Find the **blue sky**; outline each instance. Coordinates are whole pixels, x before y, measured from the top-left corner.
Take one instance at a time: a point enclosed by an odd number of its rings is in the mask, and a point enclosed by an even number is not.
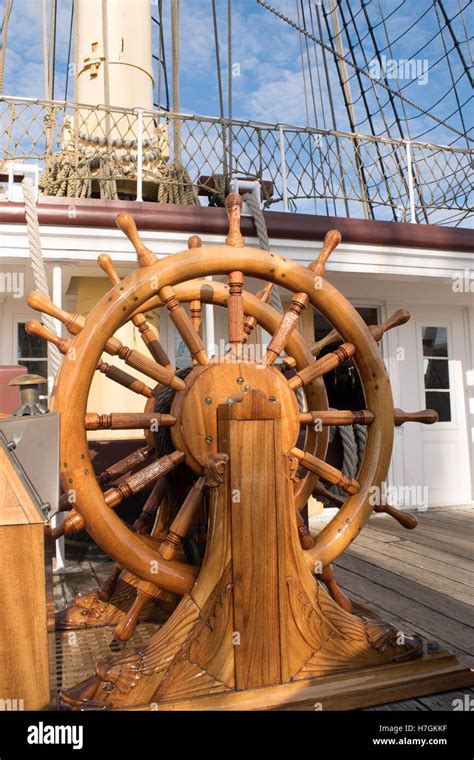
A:
[[[239,67],[239,76],[233,76],[233,112],[235,117],[312,126],[332,127],[321,52],[318,47],[316,62],[312,41],[307,52],[303,41],[303,67],[309,102],[309,119],[306,114],[299,33],[257,4],[256,0],[233,0],[233,60]],[[440,120],[448,117],[449,125],[463,132],[457,109],[455,94],[446,60],[436,63],[445,53],[440,35],[431,40],[438,28],[435,8],[431,0],[372,0],[366,6],[380,49],[388,46],[379,10],[386,16],[395,11],[387,22],[387,33],[394,42],[391,52],[396,60],[416,58],[421,66],[429,66],[426,84],[411,78],[400,80],[404,95],[419,106],[433,112]],[[181,0],[181,109],[186,112],[219,115],[219,108],[211,4],[210,0]],[[41,0],[14,0],[9,29],[4,94],[40,97],[44,94],[42,55]],[[466,146],[466,140],[405,104],[411,136],[428,141]],[[55,98],[64,99],[71,0],[58,0],[57,49]],[[367,29],[360,0],[343,0],[341,7],[352,41],[356,43],[356,34],[350,20],[350,11],[355,15],[358,32],[364,39],[362,48],[355,48],[356,63],[365,68],[374,57],[374,48]],[[357,79],[354,75],[350,80],[359,132],[385,134],[386,126],[380,114],[374,113],[372,127],[367,120]],[[328,57],[330,83],[338,129],[349,129],[349,123],[334,62]],[[224,97],[227,106],[227,0],[217,0]],[[309,26],[309,0],[272,0],[271,4],[294,21],[304,12]],[[460,102],[464,103],[470,97],[470,89],[456,51],[449,55],[454,81],[461,77],[456,89]],[[455,17],[453,27],[459,40],[465,37],[460,8],[466,6],[467,0],[443,0],[449,18]],[[369,108],[375,112],[378,102],[386,105],[387,95],[379,86],[367,96]],[[383,107],[392,136],[400,136],[389,104]],[[165,11],[165,38],[170,39],[168,1],[163,0]],[[466,105],[463,110],[467,129],[472,124],[472,111]],[[313,108],[310,91],[310,71],[315,87],[316,115]],[[472,6],[464,10],[464,22],[472,27]],[[460,46],[468,62],[470,50],[464,41]],[[421,17],[412,32],[395,39]],[[443,38],[449,50],[452,40],[447,32]],[[68,96],[72,99],[73,87],[70,79]],[[322,83],[321,96],[317,85],[318,75]],[[395,89],[397,84],[393,79],[386,82]],[[399,113],[403,117],[403,105],[398,102]],[[348,54],[347,37],[342,37]],[[168,63],[171,52],[167,43]],[[386,48],[386,58],[392,57]],[[314,0],[310,2],[315,14]]]

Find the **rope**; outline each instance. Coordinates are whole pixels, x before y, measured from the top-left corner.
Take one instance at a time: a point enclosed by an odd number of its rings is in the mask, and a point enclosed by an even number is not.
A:
[[[245,202],[253,217],[260,246],[263,250],[270,251],[269,239],[265,219],[262,211],[258,202],[253,194],[247,194],[245,197]],[[283,308],[280,294],[277,287],[272,287],[270,294],[270,305],[274,308],[281,314],[283,314]]]
[[[214,41],[218,89],[220,115],[222,122],[222,140],[223,170],[224,178],[227,178],[228,171],[227,166],[226,128],[224,122],[224,110],[223,95],[222,80],[220,58],[220,51],[216,5],[216,0],[212,0],[212,13],[213,19]]]
[[[232,39],[232,0],[228,0],[227,14],[228,16],[228,108],[229,130],[229,173],[232,178],[233,152],[233,128],[232,124],[233,112],[233,77],[232,62],[233,58]]]
[[[157,201],[160,203],[165,203],[181,205],[199,205],[197,194],[189,174],[187,170],[179,161],[175,160],[170,164],[165,165],[160,172]]]
[[[0,94],[3,94],[4,77],[5,67],[6,53],[7,43],[8,27],[11,8],[10,9],[11,0],[5,0],[5,5],[4,18],[2,38],[2,46],[0,56]]]
[[[55,46],[55,33],[56,23],[55,2],[54,0],[50,0],[49,27],[49,40],[48,63],[48,93],[47,98],[51,100],[54,99],[54,68]]]
[[[272,6],[265,0],[256,0],[257,3],[290,26],[312,40],[317,44],[326,49],[334,58],[343,62],[357,71],[362,75],[371,79],[371,74],[352,62],[325,43],[310,33],[283,13]],[[459,136],[464,137],[464,133],[437,117],[432,113],[422,108],[418,104],[401,94],[396,92],[379,79],[376,84],[389,93],[397,95],[400,99],[423,115],[429,117],[439,125],[448,129]],[[455,14],[454,18],[460,14]]]
[[[24,199],[27,230],[31,262],[35,282],[35,286],[38,291],[49,298],[49,288],[42,253],[34,186],[33,179],[26,177],[22,181]],[[48,342],[48,357],[54,376],[58,372],[62,359],[61,355],[57,347]],[[48,315],[44,314],[42,320],[46,328],[56,335],[57,333],[54,319]]]
[[[73,42],[74,64],[74,101],[78,103],[78,89],[79,67],[79,21],[78,17],[79,9],[78,10],[79,0],[73,0],[74,9],[73,14]]]
[[[180,97],[179,74],[179,68],[180,52],[179,47],[180,41],[179,4],[179,0],[172,0],[171,5],[171,25],[172,47],[172,87],[173,85],[172,99],[173,113],[180,113]],[[173,123],[173,139],[174,157],[175,161],[180,162],[181,156],[181,140],[180,135],[181,125],[179,119],[175,119]]]
[[[331,426],[329,432],[329,443],[332,443],[337,433],[339,433],[341,439],[343,450],[343,461],[341,470],[344,475],[350,478],[356,478],[358,472],[362,463],[367,439],[367,427],[359,424],[344,426]],[[343,496],[347,495],[345,491],[337,486],[332,486],[328,489]]]
[[[43,62],[43,74],[45,99],[48,99],[49,86],[48,79],[48,49],[47,26],[47,0],[42,0],[42,40]]]

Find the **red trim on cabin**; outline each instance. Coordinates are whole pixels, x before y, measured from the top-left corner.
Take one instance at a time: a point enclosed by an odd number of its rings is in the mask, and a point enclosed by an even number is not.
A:
[[[321,241],[328,230],[334,228],[340,231],[344,241],[349,243],[474,252],[474,236],[471,229],[419,224],[379,221],[266,211],[265,216],[269,237],[292,240]],[[139,230],[225,235],[228,230],[227,212],[223,208],[161,204],[149,202],[114,201],[90,199],[52,198],[42,199],[38,206],[39,223],[43,225],[114,228],[117,214],[125,210],[133,213]],[[25,223],[24,204],[0,201],[0,223],[20,223]],[[253,221],[248,217],[242,217],[242,234],[253,237],[256,233]]]

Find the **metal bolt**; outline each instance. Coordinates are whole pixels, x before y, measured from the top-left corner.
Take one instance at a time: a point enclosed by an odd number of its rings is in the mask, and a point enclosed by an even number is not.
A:
[[[236,382],[239,384],[243,384],[245,382],[243,377],[240,376],[238,377]]]
[[[213,439],[213,437],[209,435],[206,435],[205,440],[205,442],[209,444],[212,443]]]
[[[251,389],[251,385],[249,384],[247,384],[245,385],[243,390],[245,391],[249,391]]]
[[[204,400],[205,404],[209,405],[212,404],[212,398],[210,396],[206,396]]]
[[[276,397],[274,395],[270,395],[269,398],[269,400],[271,403],[276,402]]]

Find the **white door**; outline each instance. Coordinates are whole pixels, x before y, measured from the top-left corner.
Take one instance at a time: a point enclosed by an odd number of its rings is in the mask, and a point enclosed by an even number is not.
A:
[[[466,411],[467,397],[466,376],[469,369],[466,365],[466,341],[462,313],[448,312],[441,308],[438,312],[418,309],[414,315],[418,364],[418,378],[419,408],[433,408],[438,412],[439,421],[433,425],[419,425],[419,431],[423,469],[423,481],[428,491],[428,503],[432,505],[468,503],[471,499],[470,454]]]

